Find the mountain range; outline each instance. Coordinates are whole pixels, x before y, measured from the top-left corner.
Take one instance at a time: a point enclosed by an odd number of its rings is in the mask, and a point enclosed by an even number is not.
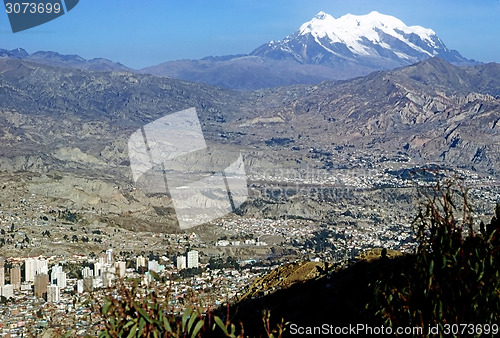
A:
[[[394,70],[374,72],[364,77],[315,85],[299,85],[247,92],[228,90],[204,84],[129,72],[99,72],[41,64],[9,56],[0,60],[0,171],[50,173],[55,171],[88,179],[84,182],[74,180],[78,186],[61,181],[59,188],[39,186],[35,192],[70,200],[80,206],[88,201],[101,201],[100,207],[122,213],[137,214],[150,222],[165,215],[164,204],[151,206],[152,201],[141,195],[86,196],[101,191],[94,186],[102,181],[127,187],[132,184],[127,151],[128,138],[139,128],[168,114],[191,107],[196,107],[207,144],[213,155],[211,159],[216,167],[224,167],[234,154],[242,153],[248,174],[257,179],[278,168],[296,171],[304,169],[319,170],[333,177],[358,169],[402,167],[407,168],[422,167],[430,163],[443,167],[471,170],[480,175],[499,176],[500,140],[498,131],[500,124],[500,65],[496,63],[464,67],[458,67],[438,58],[431,58],[412,65]],[[297,217],[326,220],[333,203],[304,196],[281,203],[262,202],[262,197],[252,200],[241,208],[242,212],[259,217]],[[190,170],[199,170],[195,157],[185,159]],[[144,205],[149,205],[148,213],[144,212]]]
[[[217,167],[224,167],[234,154],[243,153],[248,175],[258,181],[270,171],[280,168],[295,170],[320,170],[333,177],[342,176],[346,170],[375,168],[380,171],[395,167],[410,169],[430,164],[473,171],[479,175],[498,177],[500,153],[499,125],[500,97],[500,65],[495,63],[470,65],[457,52],[449,51],[430,30],[407,26],[374,12],[360,19],[359,30],[373,40],[349,40],[339,33],[334,36],[328,33],[337,20],[321,13],[288,38],[259,47],[253,55],[213,57],[197,61],[234,88],[242,89],[258,84],[263,87],[272,83],[273,88],[250,91],[233,90],[198,82],[192,82],[130,70],[123,65],[102,59],[86,60],[74,55],[62,55],[52,52],[28,53],[22,49],[0,52],[0,172],[64,173],[59,175],[80,178],[37,185],[32,192],[71,201],[80,208],[90,201],[99,201],[101,208],[120,214],[127,213],[139,217],[141,226],[151,222],[163,223],[165,215],[172,215],[164,201],[152,200],[138,192],[109,195],[110,189],[96,188],[96,184],[132,186],[127,147],[128,138],[139,128],[168,114],[192,107],[196,108],[206,142],[213,155],[211,159]],[[257,198],[242,206],[241,212],[258,217],[294,217],[327,220],[333,204],[322,199],[305,196],[280,203]],[[342,80],[278,87],[282,83],[318,81],[337,69],[331,67],[339,60],[354,67],[354,60],[364,60],[365,71],[369,71],[363,50],[384,62],[410,62],[395,69],[374,71],[365,76]],[[400,34],[401,39],[419,48],[405,49],[400,45],[391,56],[382,50],[390,34]],[[369,36],[365,22],[376,28],[373,17],[385,20]],[[199,170],[195,157],[185,159],[189,170]],[[334,39],[343,39],[347,51],[341,56],[339,43]],[[326,47],[339,54],[317,54]],[[262,73],[254,72],[257,64]],[[307,53],[296,53],[307,48]],[[293,73],[291,69],[305,71]]]
[[[0,58],[2,57],[17,58],[31,61],[37,63],[71,68],[82,69],[93,71],[134,71],[133,69],[129,68],[118,62],[114,62],[104,58],[96,58],[88,60],[77,55],[65,55],[52,51],[40,51],[30,54],[22,48],[18,48],[13,50],[0,49]]]
[[[186,60],[170,61],[138,70],[131,69],[119,63],[101,58],[88,60],[76,55],[64,55],[50,51],[40,51],[30,54],[20,48],[10,51],[0,49],[0,57],[12,57],[24,59],[39,63],[95,71],[129,71],[176,78],[196,82],[200,82],[237,90],[251,90],[299,84],[314,84],[327,80],[342,80],[366,75],[374,71],[390,69],[409,65],[431,57],[437,57],[456,65],[472,65],[478,62],[463,57],[456,50],[449,50],[433,30],[417,26],[408,26],[395,17],[374,12],[359,16],[348,14],[336,19],[324,12],[319,12],[315,17],[300,26],[297,31],[278,41],[271,41],[258,47],[249,54],[244,54],[206,57],[200,60]]]
[[[500,66],[496,63],[465,67],[454,66],[439,58],[432,58],[407,67],[389,71],[375,72],[367,76],[339,82],[327,82],[310,86],[304,85],[249,92],[236,92],[206,85],[167,78],[127,72],[99,72],[40,64],[16,58],[0,59],[0,87],[2,119],[2,142],[4,161],[7,154],[18,153],[26,149],[48,156],[64,144],[78,145],[82,151],[90,151],[93,156],[100,156],[99,139],[114,143],[126,137],[127,133],[168,113],[196,106],[208,140],[237,147],[262,148],[274,152],[273,139],[288,139],[282,146],[278,147],[276,161],[287,156],[307,157],[311,148],[322,149],[329,154],[334,147],[350,145],[360,149],[370,148],[375,162],[383,152],[406,152],[413,160],[432,161],[444,160],[467,167],[480,166],[495,171],[498,167],[498,108],[500,92]],[[121,158],[116,164],[126,160],[126,155],[122,150],[112,156]],[[125,143],[117,147],[123,150]]]

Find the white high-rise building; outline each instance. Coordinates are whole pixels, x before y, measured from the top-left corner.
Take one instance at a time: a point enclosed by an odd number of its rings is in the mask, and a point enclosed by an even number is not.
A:
[[[88,267],[89,266],[82,268],[82,274],[83,278],[88,277],[93,277],[93,270]]]
[[[48,274],[48,261],[44,259],[28,258],[25,261],[25,281],[28,282],[34,281],[35,276],[41,274]]]
[[[136,269],[139,269],[141,267],[146,267],[146,261],[145,257],[139,256],[136,259]]]
[[[37,263],[35,259],[33,258],[27,258],[25,261],[25,281],[28,282],[34,281],[34,278],[36,274],[37,268]]]
[[[148,262],[148,270],[151,271],[158,272],[158,261],[154,260]]]
[[[8,285],[1,286],[0,289],[0,295],[8,299],[8,298],[12,298],[14,295],[14,286],[11,284],[6,284]]]
[[[2,257],[0,257],[0,287],[4,286],[5,284],[5,273],[4,262],[4,258]]]
[[[113,253],[113,249],[107,249],[106,252],[107,262],[105,262],[111,264],[114,260]]]
[[[176,265],[178,270],[185,269],[186,267],[186,256],[178,256],[177,259],[177,263]]]
[[[43,260],[37,259],[36,262],[36,274],[48,274],[48,262],[47,260]]]
[[[56,284],[57,282],[57,274],[61,272],[62,272],[62,266],[56,265],[52,267],[51,272],[51,284]]]
[[[95,264],[94,262],[94,276],[96,277],[101,275],[101,267],[102,267],[101,263],[96,262]]]
[[[52,302],[50,303],[58,302],[60,299],[60,291],[58,286],[56,285],[49,285],[47,288],[47,302]]]
[[[77,292],[78,294],[82,294],[84,291],[84,281],[83,279],[81,280],[77,280]]]
[[[198,251],[194,250],[190,251],[189,251],[187,255],[187,268],[197,268],[199,263],[198,261],[198,257],[199,257]]]
[[[62,272],[58,272],[57,275],[56,279],[57,281],[57,285],[58,287],[63,289],[66,288],[67,284],[67,278],[66,273],[61,271]]]

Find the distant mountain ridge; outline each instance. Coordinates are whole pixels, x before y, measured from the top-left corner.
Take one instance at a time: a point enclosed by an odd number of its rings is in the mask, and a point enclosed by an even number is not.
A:
[[[88,60],[77,55],[65,55],[52,51],[40,51],[30,54],[22,48],[18,48],[12,50],[0,49],[0,57],[6,57],[23,59],[42,64],[72,68],[94,71],[136,71],[118,62],[114,62],[104,58],[96,58]]]
[[[8,57],[24,59],[43,64],[95,71],[116,71],[139,72],[159,76],[167,76],[183,80],[208,84],[236,90],[252,90],[300,84],[314,84],[329,80],[343,80],[366,75],[374,71],[392,69],[412,64],[435,56],[455,65],[473,65],[479,63],[465,58],[457,51],[448,49],[433,30],[419,26],[408,26],[395,17],[375,12],[360,16],[347,14],[337,19],[324,12],[319,12],[315,17],[300,26],[298,30],[279,41],[274,41],[261,45],[249,54],[243,54],[220,56],[209,56],[199,60],[184,60],[170,61],[138,70],[127,67],[120,63],[101,58],[87,60],[77,55],[65,55],[49,51],[40,51],[30,54],[21,48],[10,50],[0,49],[0,57]]]
[[[132,131],[166,113],[193,107],[197,108],[207,140],[252,149],[267,149],[272,152],[276,141],[285,140],[286,144],[280,145],[279,152],[269,156],[270,161],[296,157],[303,162],[310,154],[309,149],[321,149],[327,154],[314,160],[315,165],[326,168],[333,168],[349,161],[349,152],[336,149],[353,147],[368,152],[374,161],[401,152],[417,163],[439,162],[494,173],[498,172],[499,147],[500,65],[496,63],[465,67],[454,66],[439,58],[432,58],[407,67],[389,71],[374,72],[367,76],[344,81],[328,82],[310,86],[293,86],[253,92],[239,92],[168,78],[121,72],[92,72],[64,67],[47,66],[20,59],[6,58],[0,61],[0,85],[1,99],[0,112],[15,112],[16,118],[0,119],[4,132],[0,137],[9,147],[3,154],[19,154],[28,148],[30,153],[44,149],[43,154],[53,154],[61,141],[99,158],[101,151],[95,142],[89,143],[84,139],[89,131],[81,130],[82,134],[74,134],[73,127],[91,123],[91,133],[107,141],[125,139],[124,133],[129,127]],[[117,165],[126,160],[121,153],[115,155]],[[21,115],[32,117],[32,128],[24,119]],[[69,122],[62,131],[61,120]],[[109,158],[102,157],[103,163],[110,162]],[[72,142],[68,136],[73,133],[75,138]],[[47,119],[51,122],[42,123],[42,119]]]
[[[194,82],[199,82],[231,89],[242,90],[253,90],[300,84],[315,84],[323,81],[349,77],[349,70],[343,69],[335,69],[322,65],[300,64],[292,60],[275,60],[270,58],[250,55],[244,55],[228,58],[223,57],[217,58],[210,57],[199,60],[187,60],[171,61],[142,69],[142,73],[160,76],[168,76]]]

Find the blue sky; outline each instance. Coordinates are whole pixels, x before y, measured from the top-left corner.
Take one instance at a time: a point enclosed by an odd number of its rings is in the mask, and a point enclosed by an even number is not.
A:
[[[171,60],[201,58],[205,56],[249,53],[255,48],[271,40],[277,40],[292,33],[321,10],[338,17],[348,13],[360,15],[376,10],[384,14],[396,16],[408,25],[419,25],[433,29],[449,48],[458,50],[463,56],[485,62],[500,62],[500,1],[496,0],[349,0],[266,0],[117,0],[80,0],[79,4],[67,14],[46,24],[15,34],[11,32],[6,12],[0,13],[0,48],[10,49],[21,47],[31,53],[40,50],[51,50],[66,54],[77,54],[85,58],[104,57],[134,68],[140,68]]]

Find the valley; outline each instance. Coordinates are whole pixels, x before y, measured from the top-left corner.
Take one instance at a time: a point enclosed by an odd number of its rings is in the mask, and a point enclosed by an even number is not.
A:
[[[131,178],[127,148],[128,138],[137,128],[162,116],[192,106],[196,108],[208,147],[208,160],[216,168],[224,168],[239,152],[243,156],[248,182],[250,199],[238,209],[236,217],[254,217],[270,219],[305,219],[320,224],[349,224],[355,219],[340,215],[360,213],[349,209],[386,204],[384,212],[360,216],[355,223],[389,227],[410,222],[418,202],[419,179],[412,179],[412,172],[424,168],[436,168],[463,176],[478,197],[478,212],[490,212],[498,193],[498,159],[500,155],[498,129],[498,65],[486,65],[458,68],[438,59],[431,59],[408,67],[341,82],[327,82],[311,86],[297,86],[243,93],[165,78],[129,73],[104,73],[53,67],[14,59],[5,59],[0,62],[2,91],[2,152],[0,170],[19,177],[18,189],[25,189],[18,199],[34,198],[43,200],[48,209],[63,208],[88,215],[83,224],[97,224],[135,231],[166,233],[179,232],[173,207],[168,195],[149,195],[136,188]],[[193,155],[183,158],[182,176],[204,170],[206,164]],[[61,97],[71,87],[74,94]],[[394,215],[405,216],[397,220]]]

